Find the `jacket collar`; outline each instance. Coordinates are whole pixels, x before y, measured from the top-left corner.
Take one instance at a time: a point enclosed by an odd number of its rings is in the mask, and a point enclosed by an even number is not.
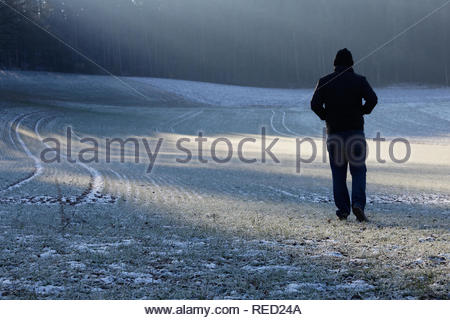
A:
[[[350,68],[345,66],[335,66],[335,72],[340,72],[338,73],[345,72],[354,72],[353,68],[351,66]]]

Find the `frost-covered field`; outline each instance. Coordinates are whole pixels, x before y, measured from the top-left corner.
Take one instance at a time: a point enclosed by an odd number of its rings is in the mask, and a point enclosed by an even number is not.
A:
[[[160,79],[124,78],[125,82],[146,96],[141,96],[111,77],[15,72],[0,72],[0,119],[1,125],[0,170],[0,295],[4,298],[117,298],[121,299],[208,298],[281,299],[384,298],[449,298],[450,220],[450,88],[397,87],[377,89],[381,103],[367,119],[366,136],[372,139],[378,132],[388,140],[380,145],[384,164],[376,162],[375,143],[369,139],[368,208],[369,224],[358,224],[353,217],[345,224],[336,220],[332,202],[330,172],[322,157],[322,124],[309,109],[310,90],[293,90],[250,88]],[[151,174],[146,174],[148,160],[142,145],[140,163],[134,163],[134,150],[130,147],[125,154],[126,163],[119,163],[120,151],[113,148],[111,164],[105,161],[105,138],[147,138],[153,151],[157,138],[164,141]],[[99,163],[72,163],[67,160],[65,133],[68,126],[73,128],[73,155],[87,146],[79,140],[91,136],[100,142]],[[295,172],[295,141],[297,137],[313,137],[318,147],[317,161],[302,165],[301,174]],[[224,164],[215,164],[210,153],[211,141],[218,137],[227,137],[235,148],[231,162]],[[389,141],[399,136],[411,141],[411,160],[397,165],[388,157]],[[43,163],[39,155],[46,146],[41,140],[50,137],[60,138],[63,150],[60,163]],[[260,127],[266,127],[269,140],[280,138],[273,150],[280,162],[261,163]],[[238,162],[237,147],[243,137],[254,137],[257,142],[245,144],[244,157],[259,159],[254,165]],[[193,160],[185,165],[174,160],[187,156],[175,147],[177,138],[191,138],[183,145],[193,150]],[[208,138],[203,151],[208,164],[197,161],[197,143],[193,140],[200,130]],[[218,144],[218,156],[225,157],[224,144]],[[403,152],[400,145],[395,152],[401,159]],[[312,152],[306,147],[302,154],[306,157]]]

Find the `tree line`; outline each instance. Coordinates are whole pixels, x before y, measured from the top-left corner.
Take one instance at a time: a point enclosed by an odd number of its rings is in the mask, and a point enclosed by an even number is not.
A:
[[[331,71],[333,59],[337,50],[346,47],[353,51],[355,62],[373,52],[356,66],[357,71],[365,74],[374,85],[386,85],[396,83],[423,83],[449,86],[450,78],[450,5],[443,8],[387,45],[374,52],[381,45],[444,3],[444,0],[379,0],[375,1],[347,0],[105,0],[1,0],[0,5],[0,64],[1,68],[79,73],[104,74],[102,70],[33,24],[29,19],[116,75],[173,78],[244,85],[279,87],[312,87],[320,76]],[[5,2],[21,13],[15,12],[1,2]]]

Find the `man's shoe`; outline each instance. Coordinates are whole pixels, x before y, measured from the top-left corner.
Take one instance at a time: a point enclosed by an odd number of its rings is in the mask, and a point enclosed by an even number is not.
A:
[[[356,217],[359,222],[367,222],[369,221],[365,215],[364,212],[364,210],[358,206],[353,206],[352,210]]]
[[[338,211],[337,209],[336,214],[340,221],[346,221],[349,214],[347,213],[348,214],[343,214],[339,209]]]

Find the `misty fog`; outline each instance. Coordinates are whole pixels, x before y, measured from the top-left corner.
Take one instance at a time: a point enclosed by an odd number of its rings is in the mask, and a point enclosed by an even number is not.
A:
[[[338,49],[346,47],[352,51],[356,62],[445,2],[440,0],[246,0],[7,0],[18,10],[114,74],[182,79],[256,86],[285,87],[312,87],[321,75],[332,71],[333,57]],[[356,66],[356,70],[366,75],[375,86],[409,82],[449,86],[450,62],[450,5],[434,14]],[[56,40],[0,3],[0,67],[63,72],[105,74],[102,70]]]

